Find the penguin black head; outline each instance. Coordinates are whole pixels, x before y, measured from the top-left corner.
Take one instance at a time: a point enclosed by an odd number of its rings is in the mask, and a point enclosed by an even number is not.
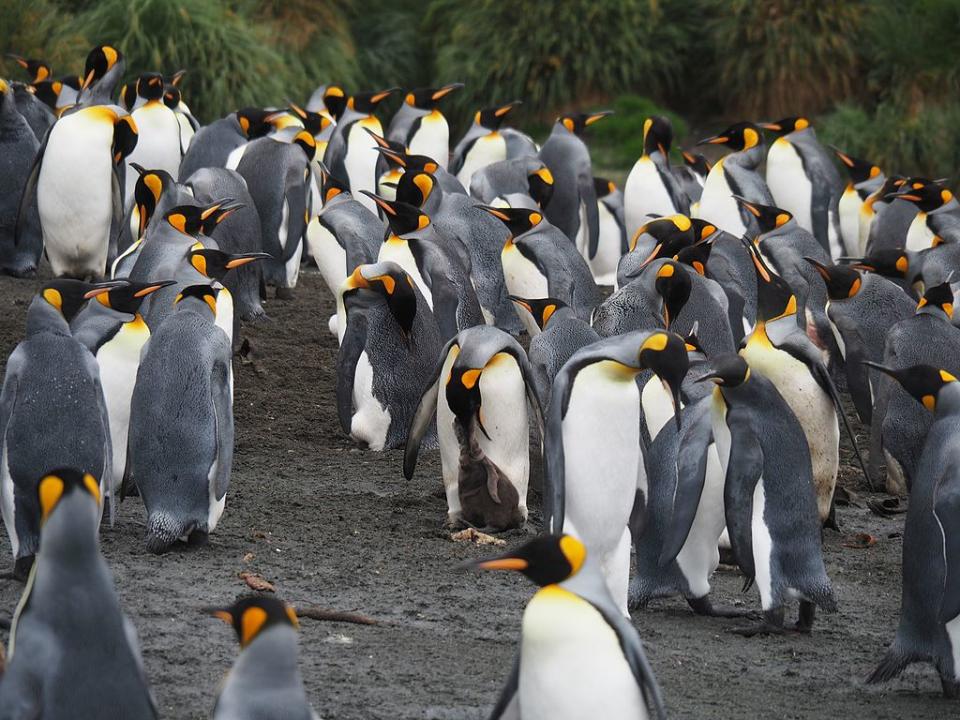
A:
[[[929,213],[945,205],[954,199],[953,193],[938,182],[931,182],[921,178],[914,179],[912,178],[901,186],[898,191],[887,196],[889,199],[898,198],[912,203],[922,212]]]
[[[606,178],[595,176],[594,179],[594,190],[599,201],[617,191],[617,186],[613,181]]]
[[[226,253],[217,249],[207,248],[191,248],[187,254],[188,261],[200,274],[212,279],[220,281],[232,270],[254,262],[271,258],[270,254],[259,252],[252,253],[232,254]]]
[[[464,87],[464,83],[453,83],[437,88],[421,88],[415,89],[407,93],[404,100],[405,104],[418,109],[425,110],[432,110],[437,107],[438,103],[449,94]]]
[[[320,113],[312,112],[308,111],[293,103],[289,103],[289,108],[291,113],[302,121],[304,129],[313,136],[320,134],[331,124],[330,118]]]
[[[548,167],[544,166],[531,172],[528,176],[528,191],[530,196],[537,204],[541,208],[545,208],[552,198],[554,189],[554,178]]]
[[[675,421],[679,431],[681,424],[681,387],[689,367],[689,358],[684,339],[672,332],[658,331],[649,335],[640,346],[638,357],[641,368],[653,371],[667,387],[673,400]]]
[[[52,76],[52,71],[51,67],[46,61],[35,59],[29,59],[13,54],[7,54],[7,57],[12,59],[26,71],[30,77],[30,83],[34,84],[49,80]]]
[[[387,160],[388,164],[391,168],[398,167],[406,168],[408,164],[407,159],[407,149],[403,143],[389,140],[373,131],[369,128],[363,128],[375,143],[374,149],[383,157]]]
[[[853,266],[845,265],[825,265],[810,257],[804,257],[804,260],[812,266],[824,280],[830,300],[835,301],[852,298],[860,291],[862,284],[861,274]]]
[[[704,155],[691,153],[685,150],[681,150],[681,154],[685,165],[694,171],[698,175],[702,177],[707,177],[711,167]]]
[[[582,567],[586,559],[587,551],[583,543],[571,535],[542,534],[516,549],[498,557],[469,564],[481,570],[508,570],[519,571],[536,584],[541,587],[562,582],[576,574]]]
[[[135,163],[130,164],[139,174],[134,190],[134,198],[139,214],[139,229],[138,234],[142,237],[149,222],[163,193],[175,184],[175,180],[165,170],[147,170]]]
[[[669,216],[654,218],[640,227],[631,239],[630,250],[634,250],[641,236],[647,234],[651,236],[656,240],[656,244],[650,254],[641,265],[644,266],[656,259],[662,257],[673,257],[682,249],[691,245],[697,241],[690,218],[681,214],[677,214]]]
[[[41,523],[46,523],[63,498],[73,492],[81,492],[91,497],[98,507],[101,497],[99,482],[93,475],[74,468],[68,468],[64,467],[53,470],[43,476],[37,486],[37,490],[41,513]]]
[[[784,280],[769,269],[752,243],[742,240],[750,255],[754,266],[758,290],[757,309],[757,320],[764,322],[772,321],[796,312],[796,299],[789,285]]]
[[[235,115],[243,133],[250,141],[266,135],[275,127],[272,123],[280,113],[260,108],[248,107],[236,111]]]
[[[0,98],[8,93],[10,89],[10,85],[2,78],[0,78]]]
[[[482,412],[482,399],[480,389],[480,378],[484,368],[468,368],[458,367],[455,362],[447,378],[445,388],[445,397],[451,410],[464,428],[469,428],[471,421],[475,418],[480,429],[489,440],[489,435],[483,425]]]
[[[324,205],[338,195],[350,192],[349,184],[345,181],[333,175],[327,166],[321,163],[321,193]]]
[[[678,263],[669,259],[658,268],[654,284],[657,292],[663,300],[663,317],[665,327],[669,330],[671,321],[677,317],[689,298],[692,288],[692,284],[688,272]]]
[[[935,412],[939,391],[948,384],[956,382],[957,378],[945,370],[922,364],[900,369],[890,368],[874,362],[864,360],[862,364],[880,371],[895,379],[904,389],[930,412]]]
[[[152,72],[140,75],[136,82],[136,91],[139,96],[149,101],[160,101],[163,95],[165,84],[161,73]]]
[[[949,282],[945,282],[926,289],[917,306],[917,310],[926,307],[937,307],[945,313],[947,317],[952,319],[953,313],[954,294]]]
[[[736,387],[747,381],[750,376],[750,368],[747,362],[740,356],[732,353],[718,356],[712,359],[713,372],[698,378],[697,383],[711,380],[717,385],[725,387]]]
[[[701,240],[693,245],[683,248],[675,255],[673,259],[685,265],[690,267],[701,276],[706,276],[707,264],[713,247],[712,243],[705,240]]]
[[[793,218],[792,214],[783,209],[751,202],[739,196],[735,195],[733,197],[741,207],[755,217],[761,235],[783,226]]]
[[[851,263],[851,267],[860,270],[876,273],[885,277],[898,278],[905,278],[910,268],[910,259],[905,250],[893,248],[884,248],[876,251],[862,258],[856,259]]]
[[[189,299],[193,299],[201,301],[209,307],[215,318],[217,314],[217,298],[222,288],[220,288],[205,284],[195,284],[183,288],[174,300],[174,306],[178,305],[184,301]]]
[[[298,618],[293,607],[273,597],[262,595],[248,595],[237,599],[231,606],[223,608],[209,608],[204,611],[232,626],[236,632],[242,648],[246,647],[264,630],[277,625],[299,628]]]
[[[509,299],[516,304],[524,308],[530,313],[542,332],[546,328],[549,321],[556,311],[563,307],[567,307],[563,301],[555,298],[544,298],[532,299],[509,295]]]
[[[236,202],[231,199],[225,199],[201,207],[190,205],[182,205],[173,208],[166,213],[164,218],[169,225],[183,234],[195,237],[202,235],[211,235],[215,227],[236,210],[245,206],[241,203]]]
[[[795,132],[801,131],[811,127],[810,119],[803,117],[789,117],[778,121],[759,124],[763,129],[774,132],[778,138],[779,137]]]
[[[397,184],[396,195],[396,200],[421,208],[437,187],[437,181],[433,175],[424,171],[406,171],[401,176]]]
[[[175,284],[174,280],[147,282],[129,281],[96,295],[96,300],[101,304],[116,311],[132,315],[137,313],[144,299],[149,295],[163,288]]]
[[[315,159],[317,150],[317,144],[313,134],[306,130],[300,130],[294,138],[293,143],[302,149],[307,157],[308,162],[311,162]]]
[[[877,202],[889,202],[893,200],[893,196],[907,181],[906,177],[898,175],[892,175],[887,177],[881,187],[867,199],[866,203],[872,209],[873,204]]]
[[[176,110],[180,105],[182,98],[181,92],[178,87],[171,85],[167,85],[164,90],[162,101],[165,106],[172,110]]]
[[[401,267],[393,263],[374,263],[376,264],[358,266],[347,279],[343,287],[343,295],[363,290],[369,290],[384,295],[389,309],[401,329],[403,337],[409,341],[417,311],[417,300],[413,281]]]
[[[696,322],[695,327],[684,339],[685,348],[688,354],[698,354],[705,357],[706,353],[696,333]]]
[[[749,122],[739,122],[729,127],[718,135],[703,139],[697,144],[718,144],[723,145],[734,151],[741,151],[750,149],[759,145],[761,141],[760,129],[754,124]]]
[[[86,301],[93,298],[106,293],[112,288],[117,286],[122,281],[112,281],[94,284],[75,279],[61,278],[46,282],[40,290],[40,296],[50,305],[60,312],[67,322],[71,321]]]
[[[595,113],[573,113],[560,116],[557,120],[569,132],[579,136],[583,134],[587,127],[607,116],[614,113],[608,110]]]
[[[719,231],[719,229],[711,223],[701,218],[691,218],[691,222],[694,230],[694,236],[698,242],[706,241]]]
[[[372,114],[380,103],[391,95],[399,90],[399,88],[390,88],[385,90],[360,93],[354,95],[349,98],[347,102],[347,107],[357,112],[365,114]]]
[[[135,123],[131,115],[124,115],[120,116],[115,116],[113,141],[112,146],[112,152],[114,164],[119,164],[122,160],[131,154],[136,147],[138,140],[138,131]]]
[[[869,161],[856,158],[846,154],[836,148],[832,148],[838,158],[847,170],[849,176],[852,183],[856,185],[870,179],[878,177],[881,173],[881,169],[876,165]]]
[[[85,65],[83,82],[80,88],[85,90],[95,82],[101,79],[123,59],[122,53],[110,46],[104,45],[95,48],[88,54]]]
[[[509,231],[511,236],[508,243],[540,224],[544,219],[542,213],[524,208],[501,208],[477,205],[478,208],[487,212],[503,222]]]
[[[517,105],[521,104],[520,101],[514,101],[504,105],[485,108],[476,113],[474,119],[475,124],[479,125],[484,128],[490,131],[494,131],[498,130],[507,114],[509,114]]]
[[[58,99],[63,87],[63,82],[59,80],[47,80],[33,84],[34,95],[52,110],[56,111]]]
[[[646,157],[657,151],[666,158],[669,154],[673,139],[673,129],[669,119],[663,116],[652,116],[644,119],[643,132],[643,152]]]
[[[126,83],[121,86],[119,95],[120,105],[129,112],[134,107],[137,97],[137,92],[135,83]]]
[[[346,109],[347,97],[345,90],[339,86],[335,85],[330,85],[325,88],[323,99],[324,105],[335,121],[339,121]]]
[[[408,234],[427,227],[430,223],[429,217],[412,204],[396,200],[390,201],[368,191],[360,191],[373,200],[383,212],[392,233],[398,237],[402,237]]]

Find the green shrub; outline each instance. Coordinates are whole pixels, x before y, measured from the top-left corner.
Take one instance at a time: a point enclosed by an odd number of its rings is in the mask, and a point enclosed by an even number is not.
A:
[[[643,151],[643,127],[645,119],[653,115],[662,115],[667,117],[673,125],[675,142],[672,152],[673,159],[677,162],[682,161],[678,146],[688,133],[687,124],[679,115],[660,106],[648,98],[628,94],[617,98],[610,108],[614,110],[613,115],[604,119],[591,128],[591,137],[590,144],[593,157],[603,166],[615,168],[630,168]]]
[[[91,44],[82,34],[73,30],[73,16],[62,9],[53,0],[0,0],[0,54],[11,52],[26,57],[46,60],[52,66],[55,77],[61,77],[71,73],[81,75],[85,58]],[[20,80],[27,80],[22,68],[4,55],[0,59],[0,76]],[[50,40],[56,36],[56,43]]]

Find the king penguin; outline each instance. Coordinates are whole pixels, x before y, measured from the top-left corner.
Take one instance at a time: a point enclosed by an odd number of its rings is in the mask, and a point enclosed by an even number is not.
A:
[[[400,143],[412,154],[423,155],[434,159],[445,170],[448,165],[450,152],[449,127],[447,120],[438,108],[439,102],[453,92],[463,88],[463,83],[453,83],[437,88],[419,88],[409,92],[389,124],[385,137],[391,141]]]
[[[35,273],[42,251],[42,237],[40,233],[35,198],[30,198],[24,208],[22,240],[17,242],[17,225],[21,196],[30,178],[39,143],[27,122],[18,111],[15,103],[13,88],[0,77],[0,155],[3,159],[3,170],[0,174],[0,267],[6,272],[20,276]]]
[[[240,643],[241,651],[222,684],[213,711],[213,720],[263,720],[267,718],[282,718],[292,720],[320,720],[318,716],[309,704],[298,664],[297,632],[300,624],[292,607],[273,597],[252,595],[240,598],[229,607],[209,610],[212,615],[232,626]]]
[[[0,711],[5,718],[24,718],[106,720],[120,717],[131,720],[154,720],[159,717],[145,675],[136,630],[121,608],[109,567],[99,551],[97,535],[101,512],[99,482],[91,473],[68,467],[51,468],[33,480],[36,489],[30,503],[37,506],[42,527],[37,561],[15,611],[10,636],[8,666],[0,681]]]
[[[838,204],[841,233],[846,256],[862,255],[865,250],[865,243],[861,245],[860,224],[861,208],[868,197],[883,185],[885,177],[880,167],[871,162],[853,157],[834,148],[834,152],[847,170],[849,179]]]
[[[164,83],[163,77],[158,73],[148,73],[140,76],[136,82],[137,94],[145,99],[145,103],[132,111],[131,116],[138,132],[138,138],[135,148],[126,158],[127,168],[124,193],[125,204],[130,202],[138,174],[131,171],[130,164],[135,163],[152,170],[163,170],[173,177],[178,177],[180,164],[182,157],[180,126],[176,113],[163,103]]]
[[[110,105],[125,68],[125,61],[123,55],[116,49],[107,45],[92,48],[86,59],[83,79],[77,96],[76,103],[81,106],[86,107],[97,105]]]
[[[673,139],[673,128],[668,118],[661,116],[654,116],[645,118],[643,128],[643,154],[633,165],[624,187],[624,211],[627,237],[632,238],[640,227],[653,217],[680,214],[689,214],[689,199],[680,184],[671,172],[669,155]]]
[[[147,515],[146,548],[153,553],[163,553],[184,535],[191,544],[202,544],[214,530],[225,508],[234,451],[234,425],[230,383],[232,351],[227,335],[215,325],[218,290],[207,285],[196,285],[185,288],[175,300],[176,309],[152,334],[143,352],[131,403],[128,467],[145,505]]]
[[[527,493],[529,477],[528,401],[533,411],[538,429],[542,433],[543,420],[529,362],[523,348],[508,334],[496,328],[481,326],[463,330],[450,340],[443,349],[415,414],[408,434],[404,456],[404,474],[409,480],[413,476],[422,439],[436,421],[440,450],[443,483],[448,505],[448,524],[455,526],[461,524],[500,531],[520,526],[527,518]]]
[[[487,165],[508,159],[506,139],[499,130],[505,118],[520,101],[514,101],[504,105],[482,109],[475,114],[474,121],[454,148],[449,169],[457,178],[465,189],[470,187],[473,173]]]
[[[624,214],[624,195],[614,182],[605,178],[594,177],[595,192],[597,199],[599,236],[596,256],[588,261],[595,280],[598,285],[611,286],[615,284],[617,266],[621,258],[628,250]]]
[[[108,286],[94,286],[74,280],[54,280],[46,283],[32,301],[27,312],[25,337],[16,347],[7,361],[0,406],[0,503],[15,562],[14,575],[25,577],[38,547],[41,514],[37,499],[37,482],[53,468],[72,463],[95,471],[102,484],[111,475],[111,454],[109,420],[96,361],[89,351],[71,335],[69,323],[85,300],[108,291]]]
[[[908,250],[919,251],[940,243],[944,233],[956,230],[960,222],[960,204],[954,195],[943,183],[938,182],[926,183],[915,189],[909,182],[891,197],[901,200],[905,200],[914,204],[918,211],[907,231],[904,247]]]
[[[651,717],[661,720],[667,717],[662,694],[648,662],[635,627],[621,613],[605,585],[595,550],[572,535],[542,535],[499,557],[474,563],[481,570],[518,570],[540,587],[524,611],[519,649],[504,688],[490,716],[490,720],[541,720],[575,720],[588,717],[602,717],[608,720],[646,720]]]

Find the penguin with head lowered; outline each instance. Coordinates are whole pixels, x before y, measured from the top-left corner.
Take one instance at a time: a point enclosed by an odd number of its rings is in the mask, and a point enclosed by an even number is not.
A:
[[[538,156],[524,156],[490,164],[473,173],[469,193],[471,197],[486,205],[511,206],[510,198],[520,195],[526,195],[541,207],[547,203],[553,190],[554,178],[545,164]]]
[[[437,88],[420,88],[412,90],[406,94],[404,101],[391,120],[385,136],[388,140],[402,144],[412,154],[424,155],[435,159],[441,167],[446,168],[448,164],[450,151],[449,142],[449,124],[438,108],[439,102],[453,92],[462,88],[463,83],[453,83]]]
[[[338,300],[339,325],[342,336],[337,362],[337,408],[342,429],[359,443],[376,451],[401,447],[405,442],[423,390],[429,379],[427,374],[437,361],[443,344],[437,322],[413,279],[395,262],[380,262],[357,267],[341,287]],[[426,447],[435,447],[435,431],[431,430],[423,436]]]
[[[30,178],[39,143],[27,122],[17,109],[14,98],[14,89],[0,77],[0,268],[9,273],[20,276],[35,272],[42,252],[42,237],[40,233],[35,198],[31,198],[23,210],[24,216],[21,221],[23,225],[22,238],[17,242],[17,226],[21,195]]]
[[[868,362],[872,368],[891,376],[918,404],[934,415],[914,475],[903,536],[903,581],[900,618],[895,638],[882,661],[868,679],[868,683],[884,682],[898,676],[911,663],[930,661],[939,673],[944,696],[951,698],[960,698],[960,531],[960,385],[951,372],[928,365],[917,365],[896,368]]]
[[[86,59],[83,78],[76,102],[79,106],[110,105],[125,68],[125,61],[122,54],[116,49],[107,45],[103,45],[94,48],[90,51]]]
[[[529,477],[529,440],[527,402],[532,406],[538,427],[542,433],[543,419],[530,365],[522,348],[510,335],[496,328],[481,326],[463,330],[447,343],[441,352],[432,377],[421,399],[408,434],[404,456],[404,474],[408,479],[413,476],[421,441],[435,423],[440,447],[443,481],[448,504],[448,523],[499,530],[519,527],[527,518],[527,493]]]
[[[758,171],[766,153],[760,129],[752,123],[740,122],[729,127],[721,134],[704,139],[699,143],[722,145],[733,151],[715,162],[707,177],[695,215],[708,221],[736,237],[742,237],[749,229],[756,230],[752,216],[739,206],[733,196],[737,195],[751,202],[766,205],[775,205],[773,198],[765,181]]]
[[[653,116],[645,119],[643,129],[643,153],[633,165],[624,187],[624,217],[627,236],[632,238],[637,230],[652,217],[678,214],[690,214],[689,200],[680,183],[671,171],[669,155],[673,139],[673,128],[668,118],[661,116]]]
[[[599,219],[589,151],[581,136],[588,126],[609,115],[611,110],[592,114],[580,113],[568,114],[558,118],[549,137],[538,154],[550,171],[554,179],[554,190],[544,209],[548,221],[564,233],[588,260],[596,256],[599,237]]]
[[[766,164],[766,181],[774,200],[772,204],[789,212],[800,227],[813,235],[824,250],[834,259],[846,254],[840,228],[839,203],[843,190],[843,182],[830,154],[819,141],[809,119],[804,117],[791,117],[770,123],[764,123],[760,126],[777,135],[768,152]]]
[[[491,720],[550,718],[554,720],[572,720],[597,716],[612,720],[642,720],[666,717],[662,695],[634,626],[622,614],[607,588],[594,550],[572,535],[544,534],[499,557],[474,563],[481,570],[517,570],[541,587],[525,608],[518,651],[504,688],[490,716]]]
[[[645,507],[648,490],[641,444],[641,423],[644,413],[637,377],[645,370],[652,370],[670,389],[664,395],[666,404],[678,413],[680,386],[689,364],[683,339],[664,331],[639,331],[603,339],[574,353],[556,376],[547,415],[544,448],[545,525],[550,532],[567,532],[579,538],[593,553],[600,566],[617,607],[626,615],[630,557],[630,522],[633,506]]]
[[[470,188],[473,173],[490,164],[508,159],[507,141],[499,130],[505,118],[520,101],[515,101],[499,106],[490,107],[477,111],[473,122],[453,150],[449,171],[454,174],[465,188]]]
[[[308,701],[298,663],[298,649],[297,634],[299,623],[293,608],[278,599],[263,595],[252,595],[239,598],[230,607],[210,609],[210,614],[234,627],[242,650],[222,683],[213,711],[213,720],[261,720],[267,718],[282,718],[292,720],[314,720],[318,717]]]
[[[846,169],[849,176],[849,180],[838,202],[838,210],[841,235],[846,256],[862,255],[865,250],[865,243],[861,245],[860,222],[860,213],[866,199],[883,185],[885,177],[880,167],[871,162],[853,157],[834,148],[834,152]]]
[[[207,285],[194,285],[183,289],[175,301],[175,310],[152,333],[142,355],[132,399],[129,436],[128,473],[139,490],[147,512],[146,548],[152,552],[161,554],[185,535],[190,544],[202,544],[214,530],[224,510],[233,459],[234,429],[230,379],[232,352],[228,336],[215,325],[218,289]]]
[[[737,630],[746,636],[784,631],[784,606],[792,597],[801,599],[797,631],[810,633],[818,606],[829,612],[836,611],[836,600],[823,562],[817,506],[808,448],[803,428],[773,383],[752,368],[741,356],[727,355],[711,359],[714,370],[700,379],[716,383],[712,398],[713,435],[725,475],[724,506],[731,546],[738,566],[759,591],[764,616],[761,624]]]
[[[132,720],[155,720],[158,715],[145,675],[136,630],[121,608],[110,571],[99,550],[97,534],[101,513],[100,483],[91,473],[71,467],[51,467],[34,480],[34,504],[38,506],[42,529],[37,561],[18,605],[11,627],[7,670],[0,678],[0,712],[6,718],[23,718],[108,720],[119,717]]]
[[[123,218],[124,159],[137,145],[137,129],[132,117],[116,106],[95,105],[80,108],[61,117],[48,133],[36,157],[33,171],[24,190],[18,222],[18,238],[31,200],[35,192],[46,254],[55,275],[82,278],[102,278],[105,274],[111,239]]]
[[[33,299],[27,311],[25,336],[8,358],[0,402],[0,506],[10,540],[15,562],[14,574],[24,578],[38,549],[41,509],[37,502],[37,482],[51,468],[72,463],[95,471],[103,484],[111,474],[111,453],[109,420],[96,361],[89,351],[72,336],[69,324],[85,300],[107,292],[110,286],[94,286],[79,281],[62,279],[47,282]]]

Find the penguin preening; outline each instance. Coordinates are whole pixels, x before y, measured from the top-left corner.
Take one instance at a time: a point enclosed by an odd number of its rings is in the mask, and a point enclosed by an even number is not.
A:
[[[480,570],[518,570],[540,587],[524,610],[518,653],[504,688],[490,716],[491,720],[551,718],[555,720],[574,720],[587,717],[602,717],[611,720],[642,720],[666,717],[662,694],[644,652],[642,643],[630,620],[624,617],[607,589],[594,551],[572,535],[541,535],[513,551],[496,558],[473,563]]]
[[[80,86],[76,101],[78,105],[87,107],[95,105],[106,105],[110,104],[125,68],[125,61],[123,55],[116,48],[106,45],[93,48],[86,58],[83,81]]]
[[[479,326],[462,330],[444,347],[412,421],[404,454],[404,474],[409,479],[413,476],[421,440],[436,421],[441,457],[443,482],[448,504],[448,523],[491,529],[498,531],[520,526],[527,518],[527,491],[529,476],[529,441],[527,403],[532,407],[538,429],[542,434],[543,420],[531,369],[526,354],[516,340],[497,328]]]
[[[53,468],[34,479],[33,504],[37,505],[42,526],[37,559],[19,603],[11,627],[8,667],[0,679],[0,713],[6,718],[42,717],[57,720],[79,717],[100,720],[121,717],[133,720],[154,720],[159,716],[145,676],[136,630],[122,611],[107,564],[99,551],[97,534],[101,511],[100,481],[88,472],[69,467]]]

